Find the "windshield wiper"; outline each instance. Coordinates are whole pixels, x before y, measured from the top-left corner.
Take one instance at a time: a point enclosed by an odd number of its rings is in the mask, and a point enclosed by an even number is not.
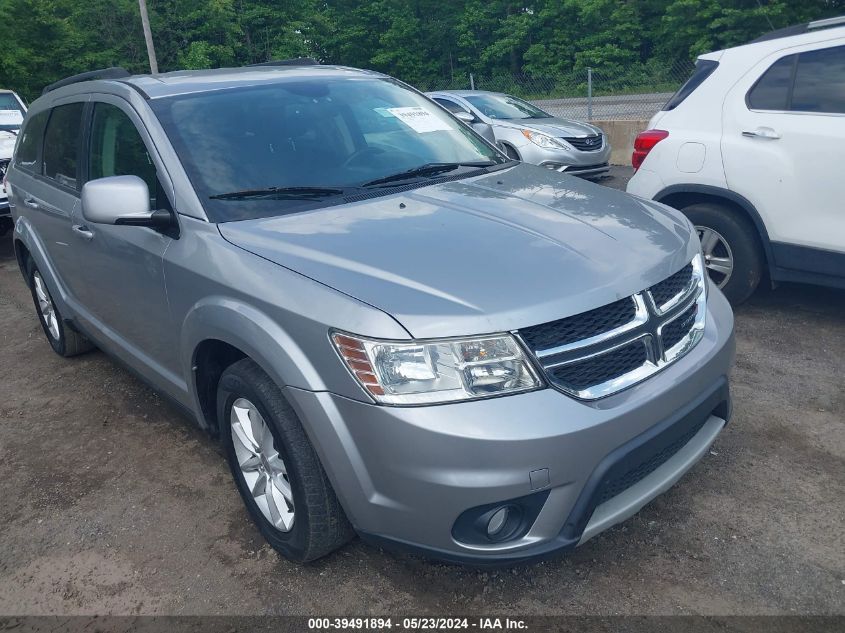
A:
[[[464,166],[482,168],[492,166],[498,164],[493,161],[476,161],[472,162],[445,162],[429,163],[407,170],[363,183],[361,187],[368,187],[414,179],[420,177],[431,176],[457,169]]]
[[[270,199],[287,199],[291,200],[308,199],[317,199],[345,194],[345,189],[330,187],[312,187],[300,186],[298,187],[273,187],[229,192],[211,195],[209,199],[222,200]]]

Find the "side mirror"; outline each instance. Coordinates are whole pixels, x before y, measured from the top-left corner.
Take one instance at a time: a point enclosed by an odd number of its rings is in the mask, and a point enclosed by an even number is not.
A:
[[[172,221],[170,213],[165,210],[151,210],[148,186],[141,178],[133,175],[103,177],[87,182],[83,187],[81,197],[83,217],[89,222],[101,224],[145,226],[158,228],[170,225]]]
[[[454,113],[454,116],[463,122],[467,124],[471,124],[476,122],[476,117],[472,114],[468,112],[464,111],[459,111]]]

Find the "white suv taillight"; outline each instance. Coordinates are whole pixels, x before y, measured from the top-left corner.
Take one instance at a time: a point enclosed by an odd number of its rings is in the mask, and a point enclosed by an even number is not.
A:
[[[633,168],[636,170],[640,167],[648,154],[655,145],[669,136],[669,132],[664,130],[655,129],[652,129],[641,132],[636,138],[634,144],[634,149],[631,160]]]

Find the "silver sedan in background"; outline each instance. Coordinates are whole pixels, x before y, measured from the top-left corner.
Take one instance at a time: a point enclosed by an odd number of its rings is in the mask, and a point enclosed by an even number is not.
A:
[[[552,170],[588,177],[594,177],[609,172],[610,144],[600,128],[584,122],[556,117],[519,98],[506,94],[475,90],[429,92],[427,96],[451,112],[505,152],[511,158],[546,167]]]

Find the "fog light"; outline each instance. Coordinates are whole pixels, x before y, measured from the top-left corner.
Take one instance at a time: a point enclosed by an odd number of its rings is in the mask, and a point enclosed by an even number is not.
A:
[[[491,517],[487,526],[487,533],[490,538],[493,539],[501,533],[507,522],[510,512],[508,507],[504,506],[496,511]]]
[[[497,501],[465,510],[456,520],[452,528],[452,535],[457,542],[465,544],[486,545],[493,543],[502,543],[521,538],[529,531],[549,496],[549,490],[542,490],[523,497]]]

